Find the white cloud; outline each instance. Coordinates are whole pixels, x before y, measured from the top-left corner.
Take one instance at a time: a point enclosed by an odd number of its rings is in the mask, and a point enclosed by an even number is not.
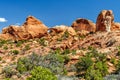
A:
[[[4,18],[0,18],[0,22],[6,22],[8,21]]]

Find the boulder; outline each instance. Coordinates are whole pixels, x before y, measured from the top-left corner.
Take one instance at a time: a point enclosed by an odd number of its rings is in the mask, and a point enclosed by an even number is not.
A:
[[[77,20],[73,22],[71,26],[77,31],[82,31],[95,32],[96,28],[95,24],[91,21],[86,19],[79,18],[78,20],[77,18]]]
[[[96,25],[96,31],[107,31],[111,30],[111,28],[114,23],[113,20],[114,22],[114,16],[112,11],[110,10],[105,10],[101,11],[97,18]]]

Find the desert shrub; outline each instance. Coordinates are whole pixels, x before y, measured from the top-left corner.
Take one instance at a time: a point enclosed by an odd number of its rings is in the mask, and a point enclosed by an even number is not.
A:
[[[24,50],[29,50],[30,49],[30,45],[28,43],[26,46],[25,44]]]
[[[5,40],[0,40],[0,47],[1,47],[8,42]]]
[[[61,52],[60,48],[58,48],[51,53],[55,54],[60,54]]]
[[[22,58],[18,59],[17,66],[17,68],[16,69],[21,73],[28,71],[28,69],[30,66],[29,59],[24,57],[25,58]]]
[[[64,64],[67,64],[70,60],[70,59],[67,55],[63,55],[64,60]]]
[[[111,57],[110,62],[116,66],[117,62],[118,61],[114,58],[112,58]]]
[[[85,75],[85,79],[88,80],[103,80],[103,78],[99,70],[95,70],[93,66],[90,66],[87,70]]]
[[[3,80],[12,80],[10,78],[6,78]]]
[[[76,50],[71,50],[71,52],[74,56],[76,54]]]
[[[43,67],[49,68],[53,73],[58,74],[64,74],[64,69],[65,71],[64,65],[64,61],[65,61],[62,55],[58,54],[47,54],[49,55],[45,56],[44,61],[43,65],[42,63]],[[47,65],[44,65],[45,64]]]
[[[8,49],[8,46],[4,46],[3,49],[6,50]]]
[[[120,56],[120,46],[117,47],[118,51],[117,55]]]
[[[41,56],[34,53],[33,54],[29,56],[24,58],[20,58],[17,63],[17,70],[21,73],[32,70],[35,66],[40,66],[50,69],[53,73],[58,74],[64,74],[65,71],[64,64],[65,59],[63,58],[64,57],[59,54],[49,54],[45,56]]]
[[[31,74],[32,76],[26,79],[29,80],[57,80],[57,78],[49,69],[41,67],[40,65],[39,67],[35,67],[31,72]]]
[[[21,41],[17,41],[16,43],[16,47],[19,47],[25,42]]]
[[[65,39],[69,37],[69,32],[67,31],[66,30],[62,36],[62,39]]]
[[[47,42],[44,38],[40,38],[39,40],[39,44],[41,44],[43,46],[47,46],[48,44],[48,40]]]
[[[93,62],[91,58],[89,57],[83,57],[81,58],[80,58],[79,62],[75,65],[78,72],[79,73],[81,71],[86,71],[89,67],[93,65]]]
[[[6,78],[10,78],[11,76],[16,74],[16,72],[12,67],[9,66],[5,67],[2,71],[2,73],[4,73]]]
[[[120,69],[120,61],[119,59],[116,65],[116,73],[119,73]]]
[[[61,75],[57,75],[58,80],[79,80],[77,77],[73,76],[67,76]]]
[[[104,77],[104,80],[120,80],[120,73],[118,74],[111,74]]]
[[[85,55],[96,59],[96,61],[101,61],[106,62],[107,58],[106,57],[106,53],[102,53],[98,52],[95,48],[91,47],[87,48],[89,49],[89,52],[85,53],[87,54]]]
[[[108,68],[106,62],[106,55],[103,54],[105,53],[99,53],[93,48],[88,49],[91,51],[87,52],[85,56],[80,58],[80,60],[75,64],[77,71],[79,77],[84,78],[87,80],[103,80],[103,77],[107,75],[108,73]]]
[[[2,57],[0,57],[0,62],[2,59]]]
[[[15,55],[19,54],[19,51],[17,50],[12,50],[11,53],[13,53]]]
[[[65,49],[62,53],[63,54],[69,54],[71,51],[69,49]]]
[[[99,70],[99,71],[102,76],[106,76],[108,73],[108,71],[107,64],[101,61],[100,61],[96,63],[95,62],[94,68],[95,70]]]

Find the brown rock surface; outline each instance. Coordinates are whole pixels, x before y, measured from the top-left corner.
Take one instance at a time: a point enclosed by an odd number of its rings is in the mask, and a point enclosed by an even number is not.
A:
[[[106,26],[109,25],[111,27],[114,22],[113,23],[114,19],[114,16],[112,11],[110,10],[104,10],[102,11],[101,11],[97,18],[96,25],[96,31],[106,31]],[[109,17],[111,18],[108,18]],[[109,21],[110,21],[110,22],[109,23]]]
[[[33,37],[31,38],[40,37],[42,36],[45,35],[45,33],[47,33],[48,28],[40,21],[35,18],[36,17],[30,16],[26,19],[26,21],[23,25],[22,27],[24,27],[26,31],[27,32]]]
[[[73,24],[71,25],[75,30],[79,31],[82,31],[83,30],[91,32],[95,32],[96,28],[94,23],[91,21],[86,19],[82,19],[80,18],[73,22]]]
[[[55,34],[61,33],[59,34],[64,34],[65,30],[66,31],[71,35],[76,35],[76,34],[75,30],[71,27],[70,27],[63,25],[59,25],[61,26],[56,26],[52,28],[48,29],[50,30],[50,33]]]
[[[120,23],[116,23],[112,24],[111,30],[114,31],[120,31]]]
[[[21,40],[25,40],[33,38],[39,38],[43,36],[43,34],[44,36],[46,32],[47,33],[48,28],[40,21],[33,17],[34,16],[29,16],[26,20],[26,22],[21,26],[10,26],[6,28],[5,27],[2,31],[2,35],[1,33],[0,38],[6,39]]]

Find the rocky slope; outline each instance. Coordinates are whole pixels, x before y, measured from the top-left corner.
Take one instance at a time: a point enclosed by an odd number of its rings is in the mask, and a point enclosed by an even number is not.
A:
[[[67,72],[66,76],[76,76],[80,74],[82,74],[85,72],[79,72],[78,74],[79,68],[78,66],[76,67],[77,71],[73,70],[72,72],[71,69],[71,65],[75,65],[79,63],[79,59],[88,55],[91,50],[93,50],[92,55],[97,54],[97,58],[95,56],[93,57],[89,57],[93,60],[94,64],[93,65],[95,66],[96,61],[98,57],[100,57],[99,53],[100,54],[105,54],[105,61],[103,61],[107,66],[107,71],[109,72],[101,76],[103,77],[109,74],[114,73],[119,69],[115,66],[118,65],[120,57],[120,23],[118,23],[114,22],[114,18],[113,13],[111,10],[104,10],[99,13],[96,23],[96,24],[89,20],[80,18],[73,22],[71,26],[72,27],[64,26],[64,25],[52,27],[53,28],[49,28],[46,26],[40,21],[34,17],[33,16],[29,16],[26,20],[26,22],[21,26],[16,26],[12,25],[8,27],[3,29],[1,34],[0,35],[0,80],[2,80],[6,77],[16,80],[24,80],[27,78],[26,77],[30,76],[30,73],[26,74],[20,74],[23,76],[19,77],[18,78],[19,69],[18,72],[16,67],[15,70],[16,74],[13,74],[9,76],[6,76],[7,73],[3,72],[3,69],[8,66],[13,65],[18,66],[17,61],[18,63],[18,59],[25,57],[32,54],[33,53],[35,53],[42,56],[48,55],[50,53],[58,54],[63,56],[67,56],[67,59],[70,59],[64,62],[64,66],[66,67]],[[79,76],[79,79],[89,79],[84,76],[85,77],[80,78]],[[94,52],[94,48],[96,51],[98,52]]]

